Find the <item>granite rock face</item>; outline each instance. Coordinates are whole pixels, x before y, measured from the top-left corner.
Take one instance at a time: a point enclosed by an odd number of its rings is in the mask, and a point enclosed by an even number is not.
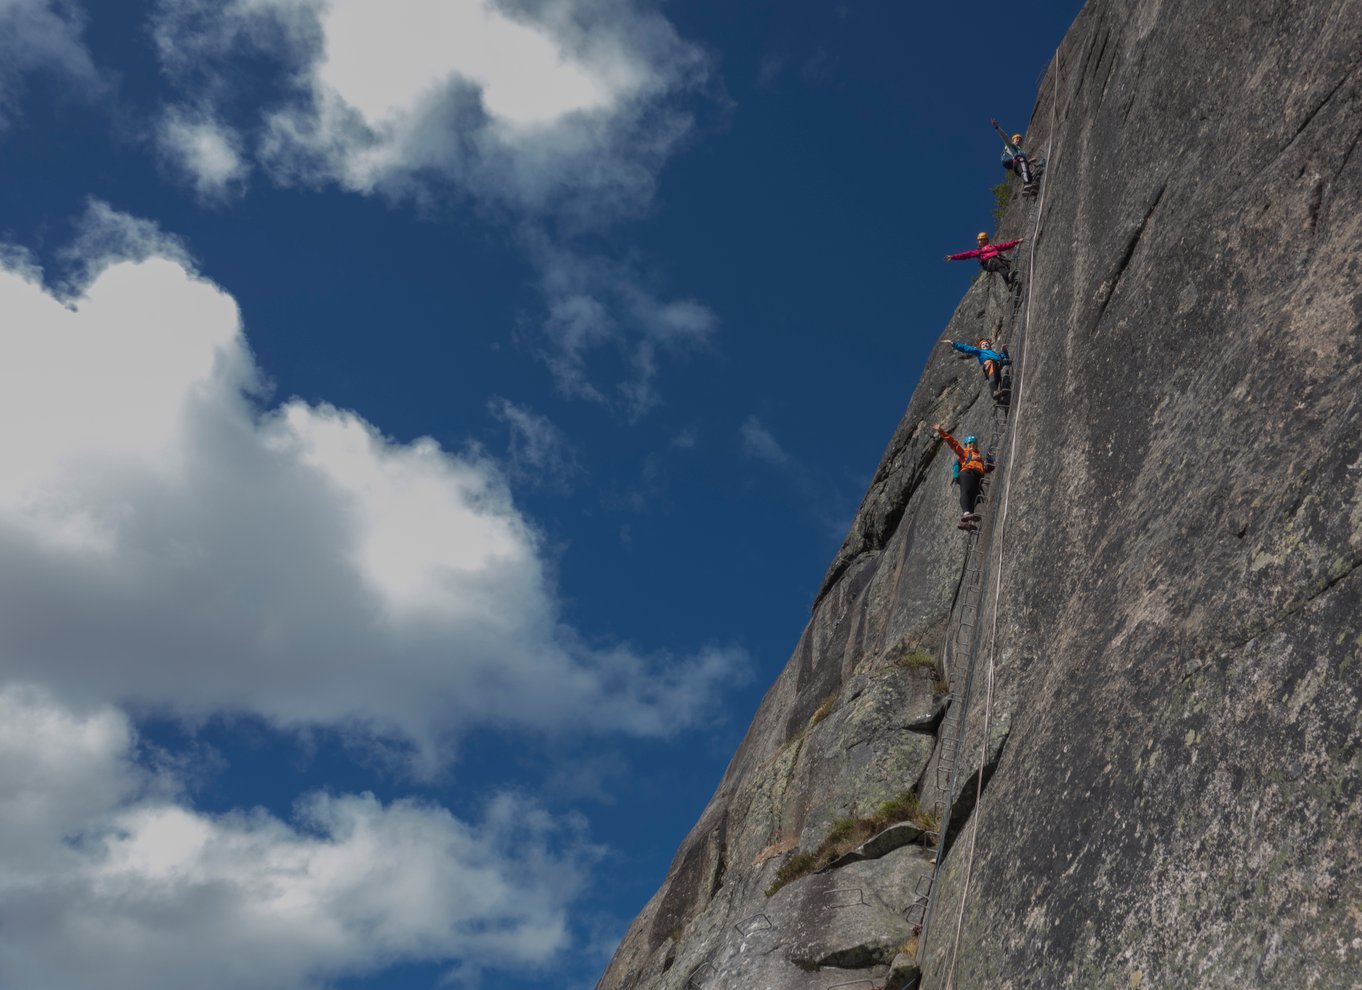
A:
[[[962,586],[966,535],[955,529],[948,454],[930,433],[932,421],[987,436],[993,411],[976,366],[939,353],[928,365],[794,651],[660,889],[627,932],[598,990],[791,990],[883,986],[914,948],[913,903],[939,852],[931,923],[918,950],[924,989],[1362,987],[1362,387],[1354,368],[1362,347],[1362,7],[1356,0],[1089,1],[1044,77],[1026,139],[1050,159],[1041,200],[1015,199],[998,237],[1027,236],[1018,293],[992,275],[976,279],[942,336],[1024,337],[1005,460],[986,505],[988,569],[980,640],[944,849],[908,845],[767,891],[782,864],[818,846],[840,818],[861,816],[905,789],[930,798],[952,708],[961,715],[969,655],[945,650],[970,596]]]

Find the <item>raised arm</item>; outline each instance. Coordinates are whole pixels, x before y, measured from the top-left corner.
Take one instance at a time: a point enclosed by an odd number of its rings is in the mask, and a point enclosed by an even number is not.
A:
[[[996,119],[992,119],[991,123],[994,129],[1002,139],[1004,143],[1010,146],[1011,144],[1010,137],[1000,126]]]
[[[957,457],[963,460],[965,453],[964,449],[959,442],[938,424],[935,424],[933,428],[940,435],[943,440],[955,453]]]

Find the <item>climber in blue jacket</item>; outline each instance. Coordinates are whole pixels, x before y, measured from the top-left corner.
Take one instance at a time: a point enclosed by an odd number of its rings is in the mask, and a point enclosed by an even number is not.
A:
[[[991,341],[986,338],[979,339],[976,346],[953,341],[948,338],[943,340],[962,354],[976,356],[985,377],[991,383],[993,399],[1000,400],[1009,390],[1004,386],[1003,375],[1003,368],[1011,364],[1011,359],[1006,347],[993,349]]]

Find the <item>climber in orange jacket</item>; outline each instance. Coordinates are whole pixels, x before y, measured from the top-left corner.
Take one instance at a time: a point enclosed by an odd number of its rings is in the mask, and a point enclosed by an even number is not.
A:
[[[960,529],[972,529],[980,517],[974,510],[980,497],[983,476],[994,469],[991,456],[987,456],[980,451],[976,437],[972,435],[965,436],[963,443],[957,440],[937,423],[932,428],[954,452],[958,459],[958,481],[960,492],[960,503],[963,511],[959,524]]]
[[[945,256],[945,260],[952,261],[978,258],[982,269],[989,272],[999,272],[1003,274],[1005,282],[1011,287],[1016,279],[1016,275],[1012,270],[1010,260],[1003,256],[1003,252],[1011,249],[1022,243],[1022,238],[1000,244],[990,244],[987,232],[980,232],[977,236],[978,247],[973,250]]]

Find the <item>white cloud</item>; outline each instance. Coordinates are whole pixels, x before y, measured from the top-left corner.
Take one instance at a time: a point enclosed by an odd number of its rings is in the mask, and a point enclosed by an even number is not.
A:
[[[602,52],[592,60],[570,54],[541,27],[518,22],[486,2],[432,3],[428,0],[387,0],[380,12],[364,0],[335,0],[319,13],[327,44],[317,70],[317,80],[358,110],[369,128],[382,131],[433,92],[459,77],[477,86],[488,115],[504,126],[510,139],[533,127],[552,124],[570,113],[606,109],[644,84],[646,75],[621,52]],[[381,59],[384,71],[374,72],[375,57]]]
[[[662,299],[631,266],[554,247],[542,236],[528,235],[525,240],[542,273],[543,290],[549,302],[548,317],[531,345],[550,369],[560,390],[565,394],[607,404],[618,404],[628,416],[637,418],[655,407],[660,400],[656,386],[659,353],[691,353],[707,348],[718,328],[718,320],[710,309],[694,299]],[[610,396],[589,381],[587,363],[593,352],[610,346],[623,355],[626,371]]]
[[[82,19],[75,3],[70,0],[0,0],[0,128],[17,114],[25,76],[33,72],[44,71],[60,76],[74,85],[79,92],[92,93],[99,88],[99,80],[90,56],[81,39]]]
[[[782,466],[790,463],[790,457],[772,434],[759,420],[755,415],[750,415],[739,427],[739,438],[742,451],[747,456],[775,466]]]
[[[670,104],[670,96],[699,84],[707,74],[707,59],[646,2],[633,0],[394,0],[381,4],[358,0],[161,0],[155,30],[163,62],[179,80],[192,80],[202,99],[230,104],[232,59],[244,53],[272,55],[291,72],[287,88],[271,105],[256,107],[260,157],[277,180],[313,183],[332,181],[358,192],[416,193],[436,179],[484,200],[532,210],[572,207],[583,216],[636,207],[650,198],[655,170],[690,127],[690,117]]]
[[[382,804],[370,795],[313,795],[301,801],[291,822],[259,809],[216,815],[202,813],[134,762],[135,737],[125,715],[107,705],[76,711],[37,689],[0,686],[0,984],[12,990],[65,990],[72,987],[107,987],[293,990],[407,961],[425,961],[513,969],[538,966],[565,947],[568,937],[566,909],[599,851],[585,843],[580,822],[553,818],[533,804],[506,794],[493,799],[480,822],[466,824],[437,806],[408,800]]]
[[[490,214],[535,228],[525,245],[541,270],[547,302],[537,351],[565,395],[618,405],[630,416],[640,416],[659,401],[654,382],[661,354],[709,337],[717,323],[708,309],[693,300],[662,300],[628,267],[581,257],[565,246],[576,235],[648,209],[662,165],[693,129],[691,101],[709,77],[710,57],[678,34],[653,0],[159,0],[153,26],[161,60],[181,92],[200,109],[179,127],[173,109],[161,140],[209,197],[240,187],[247,155],[277,184],[334,185],[356,192],[431,202],[469,199]],[[591,361],[607,344],[622,349],[628,370],[623,380],[604,386],[593,380]]]
[[[515,508],[498,468],[475,452],[456,456],[427,439],[395,443],[353,412],[292,400],[267,413],[258,404],[261,376],[247,347],[235,301],[180,260],[148,252],[159,234],[150,227],[96,206],[88,244],[129,244],[146,258],[108,262],[79,297],[66,303],[50,294],[27,270],[0,269],[0,311],[6,312],[6,333],[0,337],[0,582],[0,679],[40,683],[71,704],[127,703],[190,717],[220,712],[256,714],[278,725],[347,727],[413,744],[430,760],[472,725],[663,735],[700,718],[713,691],[730,679],[740,658],[733,650],[707,650],[683,661],[587,646],[561,619],[536,532]]]
[[[489,411],[509,428],[508,459],[509,469],[515,481],[541,490],[567,492],[582,472],[575,449],[563,433],[552,421],[529,408],[499,397],[488,402]]]
[[[169,161],[191,181],[200,198],[209,201],[224,199],[243,188],[249,167],[242,154],[240,136],[209,114],[196,113],[183,108],[171,108],[160,123],[157,136],[160,148]]]

